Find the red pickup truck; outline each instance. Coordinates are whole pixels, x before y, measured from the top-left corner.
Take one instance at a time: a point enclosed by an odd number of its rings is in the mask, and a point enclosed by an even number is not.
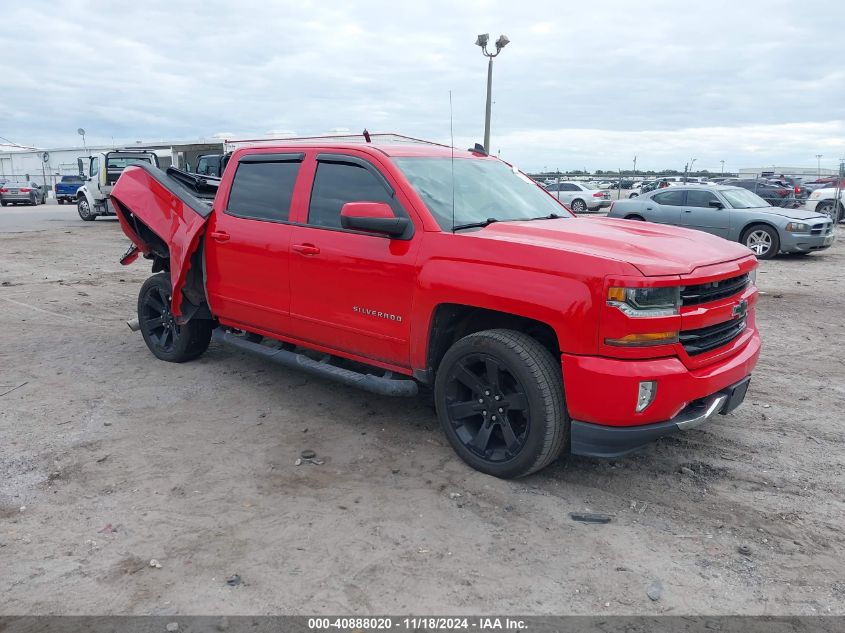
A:
[[[238,148],[219,180],[141,164],[126,168],[111,194],[122,228],[133,244],[121,261],[126,265],[141,255],[152,261],[153,274],[140,289],[137,326],[155,357],[178,363],[202,355],[213,338],[274,361],[387,395],[415,395],[419,384],[432,388],[438,416],[453,449],[475,469],[500,477],[519,477],[539,470],[565,452],[595,456],[620,456],[661,436],[700,425],[719,413],[728,413],[742,402],[761,347],[755,320],[757,260],[745,247],[701,232],[634,221],[578,217],[514,167],[481,151],[456,151],[437,145],[326,144]]]

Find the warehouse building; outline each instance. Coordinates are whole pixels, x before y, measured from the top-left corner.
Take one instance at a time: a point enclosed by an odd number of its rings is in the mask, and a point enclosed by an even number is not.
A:
[[[182,169],[195,167],[199,155],[207,154],[224,153],[224,141],[220,139],[201,139],[193,141],[165,142],[140,142],[127,146],[103,145],[51,148],[12,148],[6,146],[0,150],[0,181],[17,182],[34,182],[40,185],[47,185],[50,191],[54,190],[56,182],[64,175],[71,175],[79,173],[77,159],[98,153],[121,149],[141,149],[155,152],[158,157],[161,169],[174,164]]]

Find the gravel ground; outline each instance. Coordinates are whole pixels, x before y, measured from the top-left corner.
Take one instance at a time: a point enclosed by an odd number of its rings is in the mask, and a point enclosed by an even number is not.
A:
[[[126,325],[148,270],[140,263],[124,269],[116,262],[127,244],[115,221],[80,222],[70,207],[0,211],[0,465],[0,610],[5,614],[297,614],[313,613],[728,614],[845,614],[843,455],[845,392],[841,356],[845,253],[845,229],[832,249],[806,257],[784,257],[761,263],[759,317],[765,347],[745,405],[703,428],[663,440],[635,455],[611,461],[569,457],[522,481],[499,481],[471,470],[454,456],[425,401],[380,398],[272,366],[215,345],[198,361],[178,366],[156,361]],[[584,525],[568,518],[572,511],[604,512],[614,517],[607,525]],[[302,449],[314,449],[324,464],[294,464]],[[225,580],[236,573],[242,582],[231,587]]]

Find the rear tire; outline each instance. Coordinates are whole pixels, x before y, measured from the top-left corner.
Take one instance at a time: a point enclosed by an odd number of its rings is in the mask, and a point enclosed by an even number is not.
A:
[[[452,447],[464,461],[477,470],[501,478],[514,478],[528,475],[543,468],[559,457],[567,446],[570,432],[570,420],[566,410],[560,366],[552,354],[535,339],[521,332],[503,329],[495,329],[473,333],[457,341],[447,352],[439,366],[435,381],[435,400],[439,420]]]
[[[96,217],[96,216],[91,209],[87,199],[85,196],[79,198],[77,203],[78,213],[80,217],[84,221],[93,221]]]
[[[57,198],[57,202],[59,205],[63,205],[64,203],[64,199],[59,198],[58,200]]]
[[[170,310],[172,292],[169,274],[165,272],[151,276],[141,287],[138,300],[138,318],[143,338],[151,352],[158,358],[165,361],[179,363],[192,360],[203,354],[209,346],[214,324],[211,320],[193,319],[182,325],[177,324]]]
[[[741,243],[753,251],[758,260],[767,260],[773,258],[778,254],[780,245],[777,231],[769,225],[760,224],[756,224],[745,230],[741,239]]]
[[[585,212],[587,208],[586,204],[583,200],[579,199],[572,200],[571,207],[572,211],[576,213],[581,213]]]

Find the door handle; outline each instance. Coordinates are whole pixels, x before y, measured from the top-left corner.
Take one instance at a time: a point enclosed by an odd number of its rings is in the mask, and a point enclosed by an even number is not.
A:
[[[218,242],[225,242],[230,239],[230,235],[224,231],[214,231],[210,233],[211,238]]]
[[[689,209],[685,209],[684,212],[685,213],[690,213],[693,211]]]
[[[320,254],[320,249],[316,246],[309,243],[303,244],[296,244],[291,247],[293,251],[305,256],[316,255]]]

